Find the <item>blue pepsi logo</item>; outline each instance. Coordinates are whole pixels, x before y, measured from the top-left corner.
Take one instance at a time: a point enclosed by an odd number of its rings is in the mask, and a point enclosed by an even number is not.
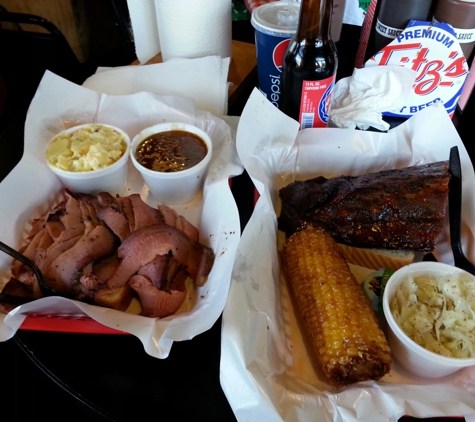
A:
[[[284,40],[277,44],[273,51],[272,56],[273,62],[276,68],[279,72],[282,72],[283,59],[285,51],[291,39],[290,38],[285,40]]]

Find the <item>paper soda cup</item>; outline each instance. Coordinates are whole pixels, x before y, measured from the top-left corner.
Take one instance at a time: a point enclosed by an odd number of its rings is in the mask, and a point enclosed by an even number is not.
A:
[[[279,108],[281,93],[281,80],[283,57],[288,44],[296,31],[299,19],[300,3],[292,1],[290,2],[277,1],[264,4],[254,9],[251,18],[251,23],[255,30],[255,41],[257,56],[258,82],[258,88],[272,104]]]

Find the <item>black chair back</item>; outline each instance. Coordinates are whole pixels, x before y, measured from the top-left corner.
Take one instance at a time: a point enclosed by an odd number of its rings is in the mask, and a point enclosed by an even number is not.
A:
[[[8,121],[12,113],[21,112],[26,113],[29,105],[44,74],[47,69],[64,78],[76,83],[82,83],[85,77],[81,65],[62,32],[51,22],[38,16],[29,14],[0,11],[0,76],[6,89],[6,100],[0,123]],[[36,26],[44,29],[40,32],[31,30]]]

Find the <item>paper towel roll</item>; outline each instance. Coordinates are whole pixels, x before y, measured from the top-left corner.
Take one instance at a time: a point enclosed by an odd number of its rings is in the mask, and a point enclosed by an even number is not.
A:
[[[154,0],[144,0],[140,1],[132,0],[127,0],[127,4],[129,12],[133,32],[135,49],[137,58],[142,65],[160,52],[160,46]]]
[[[162,57],[164,61],[177,57],[188,58],[193,58],[217,55],[223,57],[231,57],[231,50],[232,0],[155,0],[155,4]]]

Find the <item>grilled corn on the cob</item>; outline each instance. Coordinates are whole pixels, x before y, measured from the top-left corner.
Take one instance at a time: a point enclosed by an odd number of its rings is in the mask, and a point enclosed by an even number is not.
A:
[[[386,339],[378,325],[376,317],[367,298],[350,269],[333,238],[323,230],[309,227],[292,235],[284,244],[284,258],[287,278],[299,309],[302,315],[313,347],[324,372],[331,384],[340,386],[371,379],[379,379],[390,370],[391,352]]]

